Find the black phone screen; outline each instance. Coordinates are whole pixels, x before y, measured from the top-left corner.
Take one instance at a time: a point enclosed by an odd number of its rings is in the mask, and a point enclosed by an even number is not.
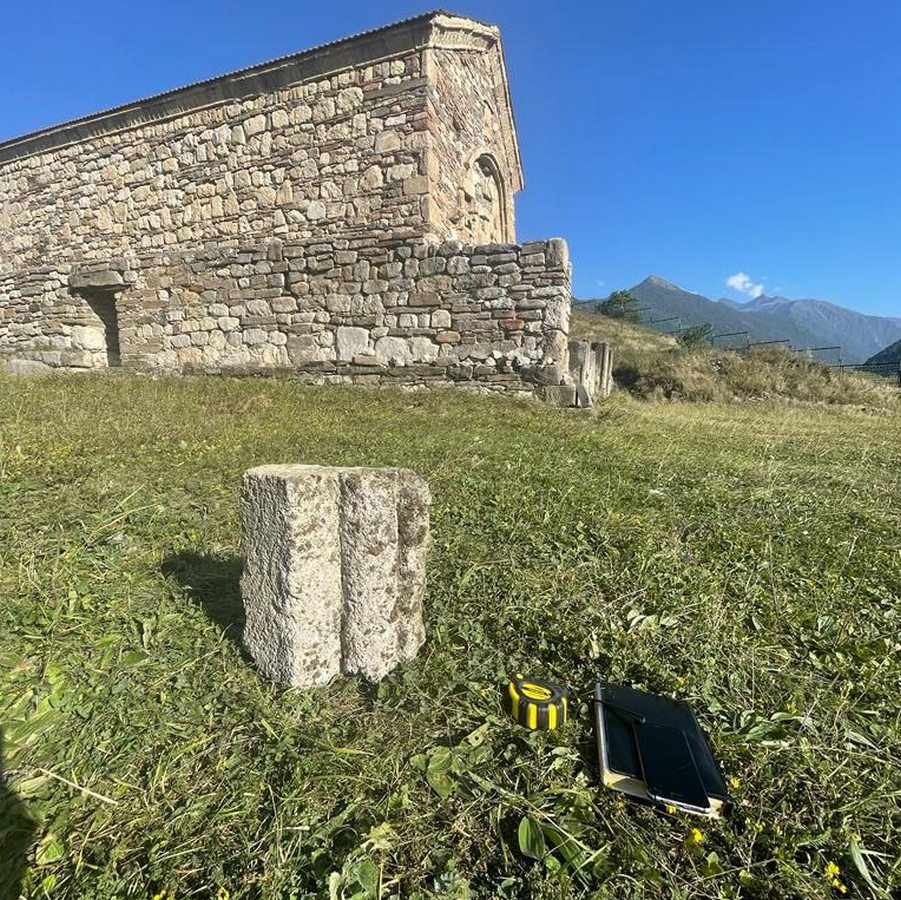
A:
[[[649,797],[656,801],[689,807],[698,811],[707,812],[710,808],[709,798],[698,773],[690,746],[684,733],[676,728],[660,725],[634,723],[633,728],[643,775]]]

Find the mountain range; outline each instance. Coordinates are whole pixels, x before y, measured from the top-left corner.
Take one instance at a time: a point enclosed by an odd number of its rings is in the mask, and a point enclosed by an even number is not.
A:
[[[866,315],[823,300],[760,296],[744,303],[724,298],[715,300],[685,290],[657,275],[651,275],[629,290],[640,302],[640,307],[650,307],[643,313],[644,321],[678,317],[683,327],[710,322],[716,334],[748,331],[751,341],[789,341],[794,349],[840,346],[842,362],[861,363],[901,339],[901,318]]]
[[[874,365],[884,365],[893,364],[901,366],[901,339],[894,343],[873,356],[867,362]]]

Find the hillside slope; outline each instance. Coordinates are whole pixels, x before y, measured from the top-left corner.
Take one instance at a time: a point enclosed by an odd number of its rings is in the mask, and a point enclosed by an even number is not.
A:
[[[841,344],[844,359],[849,362],[862,362],[877,348],[893,340],[901,339],[901,319],[897,318],[866,315],[823,300],[813,299],[800,299],[792,300],[782,297],[762,296],[736,307],[756,317],[767,318],[779,322],[793,322],[800,330],[809,332],[817,341],[828,344]]]
[[[811,335],[796,325],[767,317],[757,317],[736,305],[714,301],[702,295],[686,291],[659,276],[652,275],[629,290],[639,299],[641,307],[651,307],[650,312],[655,319],[677,316],[681,318],[683,327],[710,322],[717,334],[748,331],[753,334],[752,340],[764,341],[787,339],[797,347],[811,346]]]
[[[892,344],[875,354],[867,360],[867,364],[897,364],[901,365],[901,339]]]
[[[570,338],[574,340],[604,341],[612,344],[619,353],[635,351],[666,351],[676,349],[678,344],[675,338],[669,335],[665,335],[651,328],[623,320],[607,317],[584,309],[574,308],[571,315]]]
[[[618,387],[642,398],[697,401],[778,400],[898,409],[901,391],[889,380],[854,372],[835,369],[807,356],[770,348],[754,348],[745,352],[714,348],[685,350],[671,336],[661,335],[650,328],[582,311],[573,311],[570,333],[574,339],[608,341],[613,347],[614,378]]]

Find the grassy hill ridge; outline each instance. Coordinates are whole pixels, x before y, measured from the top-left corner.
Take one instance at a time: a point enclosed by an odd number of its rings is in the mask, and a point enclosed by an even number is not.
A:
[[[867,364],[901,364],[901,340],[899,340],[880,351],[867,360]]]
[[[572,314],[572,339],[608,340],[614,347],[614,377],[618,386],[638,396],[655,399],[677,399],[695,401],[774,400],[892,408],[901,404],[901,391],[889,380],[845,370],[840,371],[801,354],[763,348],[740,352],[713,348],[684,350],[673,337],[661,334],[647,327],[577,309]]]

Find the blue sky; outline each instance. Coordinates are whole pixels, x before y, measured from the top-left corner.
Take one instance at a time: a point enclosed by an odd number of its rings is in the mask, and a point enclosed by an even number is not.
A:
[[[599,296],[655,273],[708,296],[747,297],[758,291],[827,299],[871,313],[901,315],[901,9],[898,0],[635,0],[562,2],[454,0],[449,9],[497,23],[502,29],[524,162],[526,187],[517,199],[518,238],[565,236],[571,245],[576,295]],[[0,139],[426,11],[428,2],[322,0],[45,0],[6,4],[0,38]]]

